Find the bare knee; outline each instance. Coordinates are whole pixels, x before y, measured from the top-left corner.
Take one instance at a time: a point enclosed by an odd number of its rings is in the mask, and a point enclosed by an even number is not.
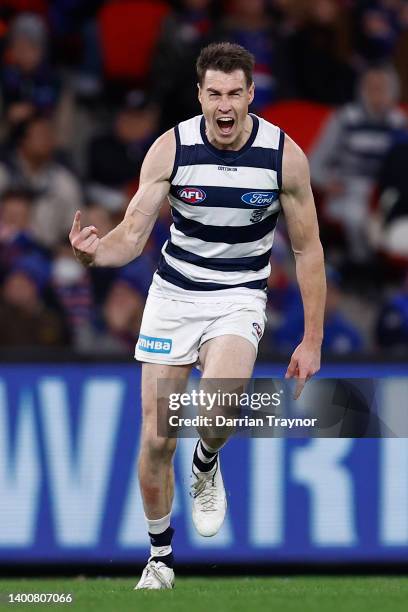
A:
[[[177,440],[174,438],[169,438],[159,437],[156,435],[144,435],[142,440],[141,455],[145,455],[150,461],[156,464],[169,463],[172,459],[176,448]]]

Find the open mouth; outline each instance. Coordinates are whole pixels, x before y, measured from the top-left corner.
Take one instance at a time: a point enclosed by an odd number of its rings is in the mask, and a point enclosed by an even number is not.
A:
[[[232,117],[222,117],[217,119],[217,124],[222,134],[229,135],[232,131],[235,121]]]

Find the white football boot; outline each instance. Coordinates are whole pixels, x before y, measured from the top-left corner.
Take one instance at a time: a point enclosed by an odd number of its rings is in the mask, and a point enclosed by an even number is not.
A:
[[[140,579],[138,583],[134,588],[134,590],[141,589],[157,590],[162,589],[172,589],[174,586],[174,582],[175,578],[173,569],[167,566],[162,562],[149,559]]]
[[[225,518],[227,503],[223,481],[220,469],[220,462],[218,457],[214,468],[209,472],[199,472],[193,464],[192,473],[192,477],[194,481],[191,486],[192,508],[192,516],[193,522],[199,534],[205,537],[214,536],[219,530]]]

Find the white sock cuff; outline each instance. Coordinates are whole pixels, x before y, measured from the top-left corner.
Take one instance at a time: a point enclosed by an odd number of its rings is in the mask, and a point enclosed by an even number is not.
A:
[[[226,444],[227,440],[217,449],[215,449],[210,446],[200,438],[201,443],[204,449],[211,453],[216,453]]]
[[[146,521],[148,526],[148,532],[154,534],[158,534],[163,532],[170,526],[170,522],[171,512],[165,516],[161,518],[157,519],[150,519],[145,516]]]
[[[172,548],[171,544],[166,546],[159,547],[153,546],[150,547],[150,554],[152,557],[155,556],[157,557],[164,556],[168,555],[172,553]]]

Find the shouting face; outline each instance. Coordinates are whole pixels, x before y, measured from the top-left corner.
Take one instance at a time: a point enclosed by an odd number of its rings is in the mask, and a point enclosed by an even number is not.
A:
[[[208,69],[205,74],[203,82],[199,87],[199,99],[206,122],[207,136],[210,142],[215,146],[222,149],[238,150],[248,139],[252,123],[248,113],[248,108],[254,98],[254,84],[248,85],[243,71],[239,69],[229,73],[216,70]]]

